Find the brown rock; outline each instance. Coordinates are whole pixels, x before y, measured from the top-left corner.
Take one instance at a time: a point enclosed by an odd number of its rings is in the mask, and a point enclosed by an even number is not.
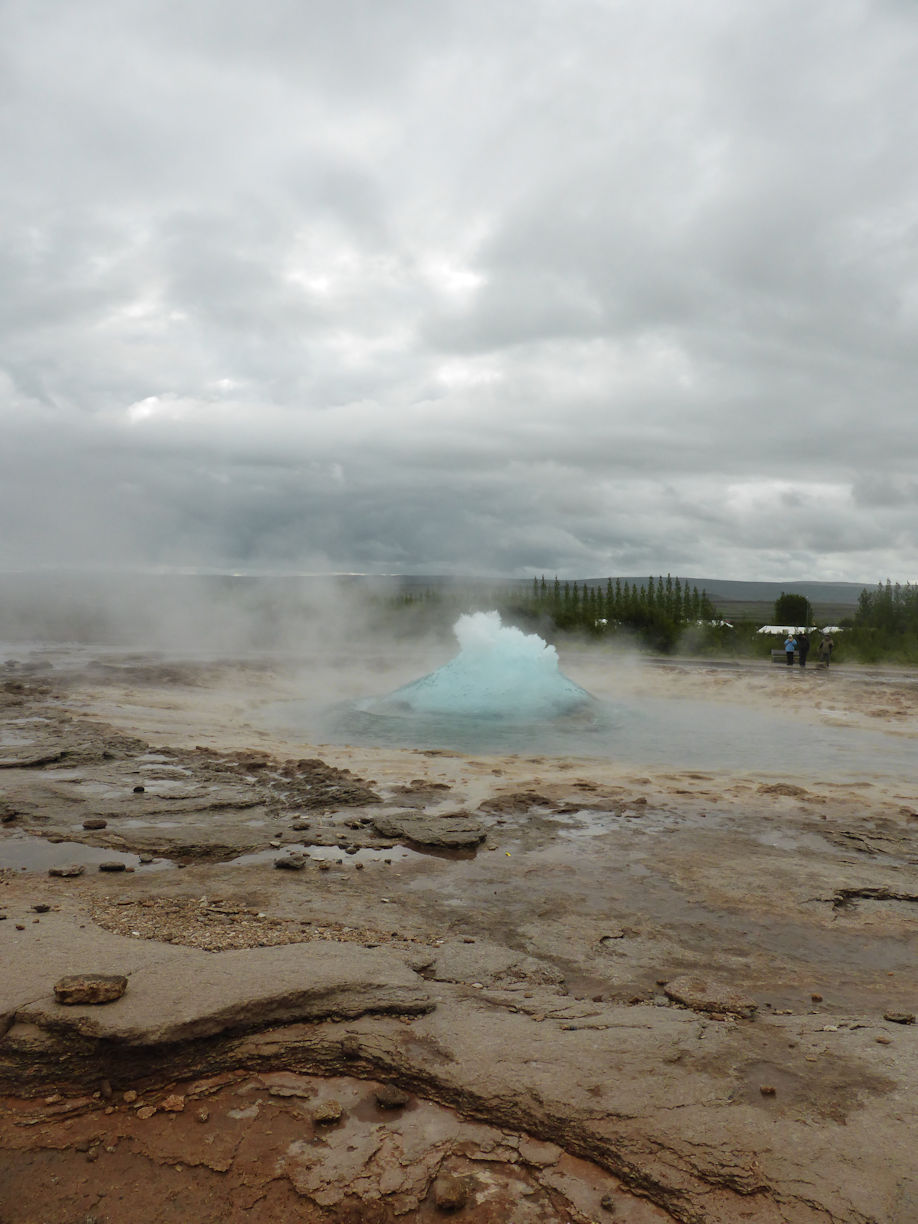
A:
[[[379,1108],[389,1110],[401,1108],[408,1104],[411,1096],[394,1085],[390,1084],[385,1084],[375,1091],[375,1099]]]
[[[82,823],[83,830],[99,830],[107,827],[107,822],[104,818],[98,817],[86,818]]]
[[[353,1035],[346,1035],[342,1040],[340,1046],[342,1057],[348,1060],[352,1060],[360,1057],[361,1049],[359,1039]]]
[[[298,871],[304,868],[307,860],[306,856],[300,855],[289,854],[278,858],[274,861],[274,868]]]
[[[467,812],[458,812],[433,816],[420,815],[414,811],[373,817],[373,826],[381,836],[424,845],[440,846],[446,848],[464,848],[478,846],[486,838],[486,829]]]
[[[106,861],[99,863],[99,871],[104,872],[122,872],[126,870],[126,863],[119,861]]]
[[[85,869],[83,865],[77,864],[66,865],[51,867],[48,872],[49,876],[65,878],[76,877],[84,874]]]
[[[137,1118],[143,1120],[147,1120],[155,1115],[157,1111],[156,1107],[151,1105],[146,1105],[137,1109],[136,1114]]]
[[[915,1023],[916,1017],[914,1013],[908,1012],[888,1011],[884,1013],[884,1019],[889,1022],[906,1025]]]
[[[468,1185],[464,1179],[451,1174],[442,1174],[434,1181],[434,1202],[437,1209],[443,1212],[451,1212],[460,1210],[468,1202]]]
[[[78,974],[62,977],[53,987],[57,1002],[66,1005],[91,1004],[105,1004],[119,999],[125,992],[127,985],[127,978],[120,975],[88,974]]]
[[[311,1115],[313,1123],[317,1125],[327,1126],[337,1124],[341,1119],[343,1112],[343,1107],[337,1099],[330,1099],[317,1105],[312,1111]]]
[[[165,1100],[161,1102],[160,1107],[163,1111],[175,1113],[184,1111],[185,1105],[185,1098],[179,1095],[171,1094],[165,1098]]]
[[[753,1001],[738,994],[729,984],[707,980],[699,977],[688,975],[671,981],[664,986],[664,991],[668,997],[696,1011],[711,1013],[731,1014],[749,1019],[753,1018],[758,1005]]]

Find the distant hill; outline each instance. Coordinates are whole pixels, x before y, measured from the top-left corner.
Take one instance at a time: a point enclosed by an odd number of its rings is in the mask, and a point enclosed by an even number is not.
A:
[[[859,595],[866,585],[861,583],[839,582],[832,583],[813,581],[761,582],[690,578],[688,580],[690,586],[697,585],[699,590],[705,589],[710,597],[737,602],[753,602],[768,601],[772,603],[783,593],[802,594],[814,604],[830,603],[852,607],[856,606]]]

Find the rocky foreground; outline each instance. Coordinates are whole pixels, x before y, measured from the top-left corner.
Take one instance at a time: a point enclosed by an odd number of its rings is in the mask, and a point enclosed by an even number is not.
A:
[[[648,776],[608,762],[305,746],[244,731],[228,696],[216,722],[214,694],[242,684],[249,703],[275,691],[271,674],[158,669],[135,664],[100,675],[7,666],[0,693],[0,1094],[0,1218],[3,1224],[152,1221],[558,1221],[679,1221],[688,1224],[905,1224],[918,1218],[916,960],[918,800],[903,778],[791,778],[692,771]],[[870,678],[851,678],[820,699],[818,717],[878,709]],[[909,688],[883,683],[884,726],[914,737]],[[670,679],[720,699],[724,675]],[[743,691],[759,699],[788,678],[760,672]]]

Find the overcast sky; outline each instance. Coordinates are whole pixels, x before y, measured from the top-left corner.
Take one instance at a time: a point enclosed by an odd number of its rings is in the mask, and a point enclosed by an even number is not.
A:
[[[192,0],[0,0],[0,568],[89,564],[281,570],[587,576],[662,572],[743,579],[915,580],[918,567],[918,10],[913,0]]]

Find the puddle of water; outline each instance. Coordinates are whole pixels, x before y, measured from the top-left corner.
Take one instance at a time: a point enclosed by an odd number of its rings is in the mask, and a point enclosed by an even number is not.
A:
[[[79,842],[65,842],[53,843],[42,838],[15,833],[0,840],[0,868],[10,868],[20,871],[35,871],[46,872],[52,867],[78,864],[88,867],[97,867],[100,862],[117,861],[143,872],[166,869],[175,866],[170,860],[159,858],[148,864],[142,864],[138,855],[109,848],[89,846]]]
[[[598,700],[589,712],[525,725],[469,716],[387,716],[368,712],[356,702],[320,709],[303,700],[264,706],[258,714],[265,729],[301,734],[312,742],[449,750],[472,754],[519,754],[607,759],[671,769],[738,770],[773,774],[776,769],[786,776],[810,776],[815,765],[837,778],[862,775],[912,778],[915,747],[913,736],[786,717],[781,711],[699,700],[645,697],[627,703]]]
[[[421,852],[400,845],[385,849],[362,848],[353,854],[348,854],[337,847],[318,846],[302,844],[286,844],[280,848],[272,848],[242,855],[229,861],[226,865],[246,866],[250,865],[271,864],[278,859],[290,855],[305,855],[310,860],[349,863],[361,862],[365,863],[390,861],[394,863],[410,860],[423,860],[426,856]]]
[[[147,797],[178,792],[183,796],[187,792],[188,797],[202,797],[208,793],[208,789],[195,782],[187,776],[180,778],[165,778],[144,776],[143,783]]]

